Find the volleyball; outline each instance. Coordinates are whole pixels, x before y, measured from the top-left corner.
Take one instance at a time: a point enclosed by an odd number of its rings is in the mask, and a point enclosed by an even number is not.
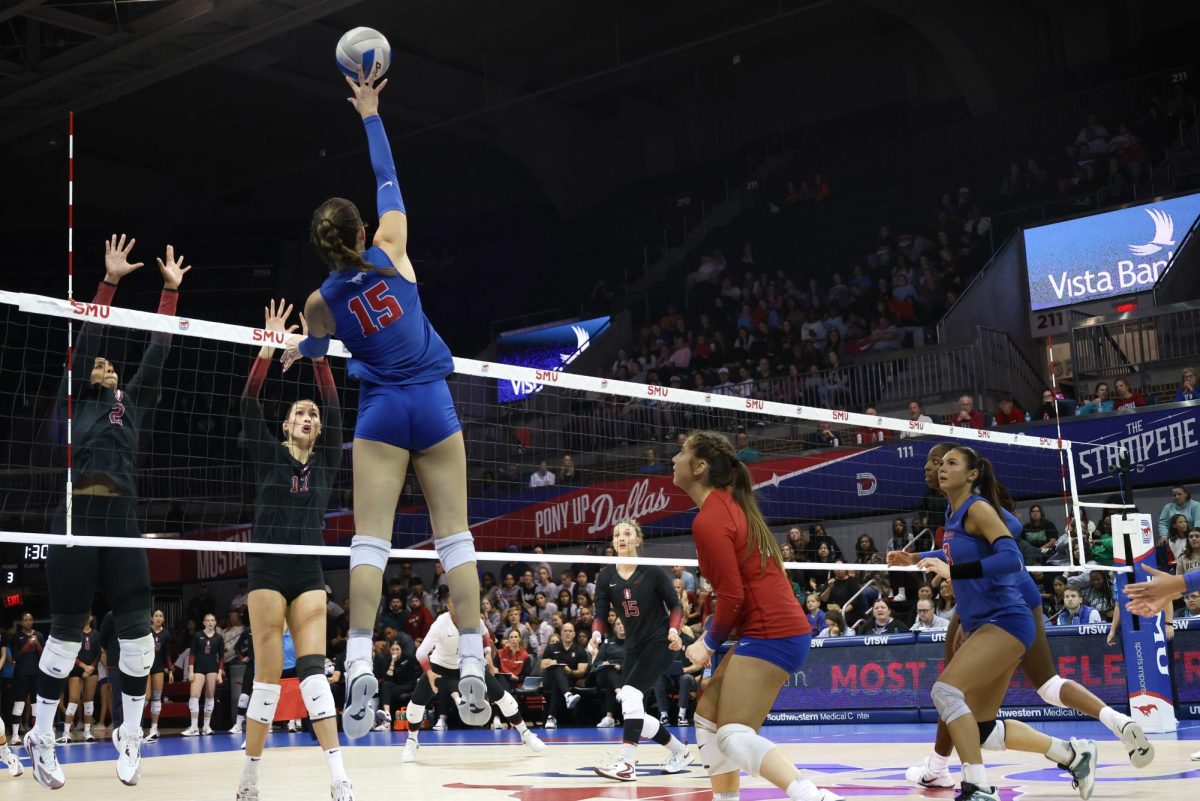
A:
[[[350,78],[356,78],[358,67],[361,66],[365,76],[379,78],[389,69],[391,58],[390,46],[386,38],[379,32],[369,27],[357,27],[345,33],[338,42],[335,53],[337,63],[340,70]]]

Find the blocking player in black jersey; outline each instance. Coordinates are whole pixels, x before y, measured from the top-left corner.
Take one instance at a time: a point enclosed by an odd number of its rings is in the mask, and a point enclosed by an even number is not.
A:
[[[112,608],[121,650],[119,668],[122,673],[124,724],[111,736],[118,751],[116,771],[120,782],[134,786],[140,777],[141,719],[145,682],[154,654],[149,628],[151,597],[147,556],[143,549],[51,546],[47,561],[52,630],[39,662],[35,728],[24,738],[37,782],[53,790],[66,784],[54,752],[53,720],[65,681],[74,665],[97,584]],[[97,326],[85,323],[80,330],[71,364],[73,486],[71,510],[72,532],[81,535],[138,538],[135,466],[139,431],[146,411],[155,403],[171,341],[170,334],[153,333],[135,376],[121,389],[116,365],[100,355],[102,334]],[[93,304],[107,308],[119,281],[143,265],[127,261],[135,240],[113,236],[105,245],[105,276]],[[169,244],[158,265],[164,281],[158,312],[173,316],[183,275],[190,270]],[[66,533],[66,503],[55,511],[53,532]]]
[[[80,650],[68,678],[67,691],[67,703],[64,711],[63,732],[57,742],[64,744],[71,742],[70,734],[81,699],[83,704],[84,725],[83,740],[87,742],[95,742],[91,730],[94,713],[94,702],[99,677],[97,669],[100,657],[100,644],[98,634],[93,628],[93,619],[89,614],[88,621],[83,630]]]
[[[150,700],[149,708],[150,714],[150,728],[145,741],[154,742],[159,738],[158,723],[162,708],[162,697],[164,684],[172,681],[173,672],[170,652],[173,640],[171,633],[165,626],[165,615],[161,609],[156,609],[151,616],[151,635],[154,649],[153,660],[148,678],[147,693]]]
[[[203,620],[203,628],[194,635],[189,654],[186,679],[190,685],[189,709],[191,725],[180,733],[184,736],[212,735],[211,719],[215,703],[215,690],[217,685],[224,683],[224,637],[217,632],[215,615],[208,613]],[[204,697],[204,728],[198,727],[200,700],[202,693]]]
[[[251,554],[248,559],[248,611],[253,624],[254,676],[246,717],[246,757],[237,795],[238,801],[255,801],[258,797],[258,766],[280,696],[284,624],[286,619],[296,651],[296,674],[314,732],[327,759],[333,801],[353,801],[352,785],[345,772],[337,732],[336,707],[325,669],[327,599],[320,556]],[[280,427],[267,425],[258,397],[272,360],[273,348],[264,345],[253,365],[241,398],[247,446],[256,463],[256,488],[253,542],[295,545],[323,545],[324,514],[342,458],[342,415],[335,383],[328,363],[323,357],[312,361],[321,403],[303,399],[292,403]],[[285,334],[297,329],[287,323],[293,308],[282,299],[265,307],[264,329]],[[303,314],[299,324],[308,331]]]
[[[616,691],[624,720],[622,753],[612,763],[593,768],[598,775],[623,781],[636,781],[637,743],[642,736],[668,748],[670,753],[661,768],[664,773],[679,773],[692,761],[687,748],[652,716],[645,714],[644,697],[674,660],[671,651],[681,648],[679,629],[682,619],[682,607],[665,570],[656,566],[620,564],[604,566],[596,577],[595,607],[592,636],[587,648],[594,656],[608,627],[607,620],[610,606],[625,625],[625,658],[621,672],[622,686]],[[642,531],[634,520],[618,522],[613,531],[613,547],[619,557],[634,557],[643,541]]]
[[[28,698],[36,695],[39,658],[44,648],[44,640],[41,634],[33,627],[33,615],[27,612],[21,616],[20,626],[10,644],[14,662],[11,686],[12,703],[12,740],[16,743],[20,743],[20,727]]]

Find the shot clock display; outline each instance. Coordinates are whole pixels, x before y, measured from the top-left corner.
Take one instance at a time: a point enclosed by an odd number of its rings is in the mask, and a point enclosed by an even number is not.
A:
[[[46,562],[49,546],[45,545],[11,543],[4,547],[4,556],[0,564],[0,588],[9,588],[27,586],[39,586],[44,584]]]

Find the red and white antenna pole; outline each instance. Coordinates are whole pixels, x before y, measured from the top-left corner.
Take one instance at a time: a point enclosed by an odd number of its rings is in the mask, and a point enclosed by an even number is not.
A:
[[[72,371],[73,355],[73,334],[71,324],[69,320],[67,324],[66,405],[66,466],[65,531],[67,546],[72,546],[73,529],[72,525],[73,477],[72,463],[73,379]],[[71,110],[68,119],[68,149],[67,258],[68,282],[67,289],[68,299],[73,301],[73,240],[74,218],[73,193],[74,189],[74,114]]]

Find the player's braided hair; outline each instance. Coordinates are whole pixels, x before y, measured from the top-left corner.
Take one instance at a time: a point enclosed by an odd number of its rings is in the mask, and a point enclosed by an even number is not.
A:
[[[783,559],[779,545],[766,523],[755,497],[753,479],[747,466],[739,460],[732,444],[725,435],[713,431],[697,431],[688,436],[687,445],[694,458],[707,462],[707,469],[700,480],[705,484],[715,488],[730,489],[734,499],[744,512],[748,525],[747,552],[759,554],[761,566],[765,567],[768,561],[773,561],[782,571]]]
[[[361,215],[353,202],[343,198],[329,198],[314,211],[310,232],[310,240],[317,248],[322,262],[334,272],[350,268],[363,272],[373,271],[384,275],[393,276],[398,274],[394,268],[378,267],[367,262],[356,248],[358,233],[363,225]]]

